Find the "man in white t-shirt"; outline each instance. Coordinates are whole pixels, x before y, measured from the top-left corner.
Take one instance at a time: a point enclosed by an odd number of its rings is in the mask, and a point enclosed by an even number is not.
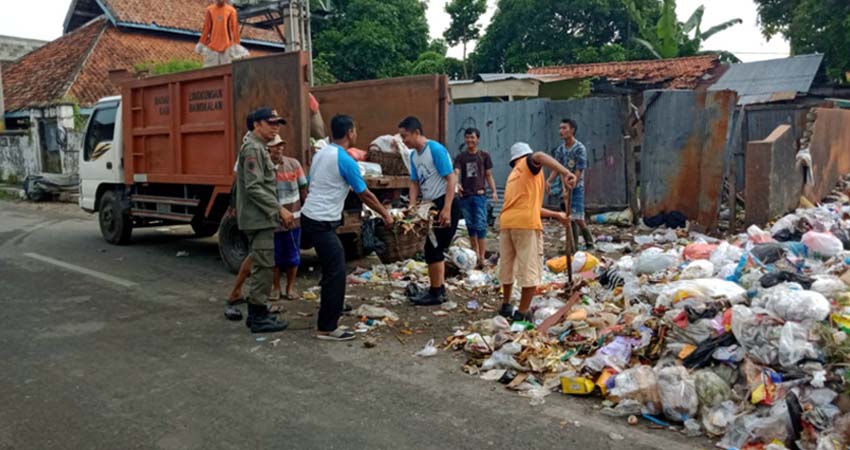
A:
[[[317,326],[317,338],[324,340],[342,341],[354,339],[354,334],[338,327],[338,321],[343,311],[346,285],[346,270],[344,249],[336,231],[341,223],[345,200],[350,190],[354,191],[367,206],[381,215],[387,226],[392,226],[393,220],[378,198],[368,189],[357,164],[345,150],[355,144],[358,135],[352,117],[340,115],[331,119],[332,143],[319,150],[313,157],[309,173],[309,193],[301,211],[302,249],[315,248],[322,266],[321,291],[321,300]]]

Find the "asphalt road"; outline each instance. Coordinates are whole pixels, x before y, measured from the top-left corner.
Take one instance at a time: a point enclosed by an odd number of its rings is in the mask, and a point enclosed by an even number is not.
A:
[[[676,433],[629,426],[622,420],[600,415],[597,401],[583,401],[553,393],[540,407],[492,382],[483,381],[462,373],[460,356],[442,352],[429,360],[411,356],[419,347],[388,339],[372,350],[359,343],[327,343],[312,338],[312,318],[291,317],[292,329],[259,342],[241,324],[224,321],[220,300],[233,280],[221,266],[214,239],[193,239],[188,228],[137,230],[129,247],[110,246],[101,239],[95,217],[84,214],[71,205],[35,205],[0,201],[0,424],[0,449],[394,449],[672,449],[709,448],[705,441],[686,438]],[[302,280],[306,285],[316,284],[315,274]],[[190,253],[188,257],[176,257],[178,250]]]

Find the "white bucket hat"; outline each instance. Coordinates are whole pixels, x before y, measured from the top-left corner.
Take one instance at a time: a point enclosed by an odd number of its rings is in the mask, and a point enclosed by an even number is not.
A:
[[[511,163],[524,156],[532,154],[534,152],[531,148],[527,143],[523,142],[517,142],[512,146],[510,150],[511,156]]]

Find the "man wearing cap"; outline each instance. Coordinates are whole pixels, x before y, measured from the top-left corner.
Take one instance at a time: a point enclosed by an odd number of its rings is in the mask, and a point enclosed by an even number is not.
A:
[[[248,292],[248,316],[245,323],[253,333],[274,332],[281,331],[287,328],[288,324],[285,320],[280,320],[270,314],[266,306],[271,291],[274,265],[274,231],[281,225],[289,229],[294,226],[294,218],[292,213],[280,205],[277,194],[276,170],[266,149],[268,143],[272,141],[286,122],[272,108],[260,108],[253,113],[254,129],[242,145],[238,159],[237,176],[237,214],[238,226],[248,237],[251,248],[250,256],[252,261],[251,274],[247,282]]]
[[[511,147],[511,171],[506,184],[503,207],[500,217],[500,261],[499,278],[503,287],[503,303],[499,315],[517,320],[531,320],[529,309],[533,297],[540,282],[543,269],[543,228],[541,218],[550,218],[559,220],[566,225],[570,222],[566,212],[555,212],[543,208],[545,188],[543,166],[560,175],[565,186],[575,186],[576,176],[550,156],[541,152],[533,152],[528,144],[520,142]],[[514,280],[521,289],[521,298],[519,306],[515,311],[510,304]]]
[[[393,220],[378,198],[368,189],[356,161],[345,151],[356,143],[357,132],[353,118],[339,114],[331,119],[332,143],[319,150],[312,158],[309,180],[309,193],[301,210],[302,249],[314,248],[321,263],[322,273],[321,282],[321,298],[317,324],[317,339],[333,341],[347,341],[355,338],[354,334],[337,324],[345,306],[346,270],[344,249],[337,233],[341,220],[346,198],[351,190],[371,209],[381,215],[387,226],[392,226]]]

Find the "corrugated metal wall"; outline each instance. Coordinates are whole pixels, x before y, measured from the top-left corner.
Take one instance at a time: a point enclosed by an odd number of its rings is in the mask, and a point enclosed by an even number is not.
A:
[[[797,142],[801,139],[806,126],[806,117],[809,107],[792,104],[788,105],[777,105],[749,107],[746,113],[744,132],[744,148],[736,150],[736,166],[743,169],[736,171],[737,187],[742,193],[746,187],[745,166],[745,148],[747,142],[765,140],[778,126],[786,124],[791,126],[791,134]]]
[[[569,117],[576,121],[579,128],[577,138],[587,147],[589,168],[586,175],[586,206],[596,208],[622,208],[627,204],[623,131],[627,109],[624,98],[614,97],[561,101],[552,101],[544,99],[498,103],[482,103],[451,105],[449,109],[449,128],[447,145],[453,157],[464,150],[463,136],[465,129],[471,127],[478,128],[482,133],[480,146],[491,154],[494,165],[494,176],[499,191],[503,190],[510,168],[508,164],[511,145],[520,141],[527,142],[533,148],[551,153],[561,142],[558,131],[561,119]]]

